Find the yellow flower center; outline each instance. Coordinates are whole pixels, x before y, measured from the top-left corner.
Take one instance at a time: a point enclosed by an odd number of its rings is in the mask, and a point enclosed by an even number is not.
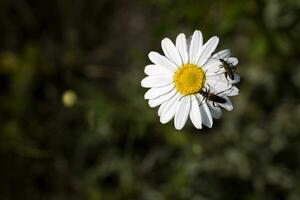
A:
[[[201,68],[196,65],[192,64],[184,64],[174,73],[173,80],[177,90],[179,92],[183,95],[187,95],[196,93],[200,91],[203,87],[205,82],[205,74]]]

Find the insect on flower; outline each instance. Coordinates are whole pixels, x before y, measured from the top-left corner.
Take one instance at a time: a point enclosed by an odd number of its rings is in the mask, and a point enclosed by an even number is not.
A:
[[[218,70],[214,73],[219,73],[221,69],[223,69],[225,70],[224,73],[226,80],[230,81],[228,80],[228,76],[232,81],[235,80],[236,64],[237,66],[238,62],[237,58],[232,57],[228,57],[230,56],[230,50],[227,49],[220,52],[219,53],[220,55],[217,55],[217,58],[215,59],[219,60],[220,64]],[[221,54],[222,56],[223,57],[220,57]],[[225,58],[221,58],[224,57],[227,57]]]
[[[221,92],[216,94],[211,93],[209,90],[210,89],[205,89],[207,90],[203,90],[199,93],[204,97],[203,100],[204,100],[208,101],[206,100],[212,101],[214,106],[216,105],[214,105],[215,101],[216,103],[220,103],[222,104],[226,103],[226,99],[225,99],[217,95],[223,92]],[[201,103],[200,104],[201,106]]]
[[[201,129],[203,124],[208,127],[212,127],[213,123],[213,118],[219,118],[222,114],[221,106],[229,111],[233,109],[232,103],[228,97],[237,95],[239,90],[233,84],[239,82],[239,75],[233,76],[233,80],[228,81],[224,75],[224,68],[220,69],[220,59],[226,60],[235,59],[230,57],[230,50],[224,50],[214,53],[220,40],[216,35],[203,44],[203,40],[202,33],[197,30],[192,35],[191,40],[187,40],[185,35],[182,33],[177,36],[175,45],[170,39],[166,38],[162,40],[161,44],[164,55],[152,51],[148,55],[153,64],[147,65],[144,71],[147,76],[141,82],[142,87],[149,88],[145,95],[145,99],[147,99],[150,107],[159,107],[158,114],[160,118],[160,122],[164,124],[168,122],[174,118],[174,127],[179,130],[183,128],[189,117],[196,128]]]

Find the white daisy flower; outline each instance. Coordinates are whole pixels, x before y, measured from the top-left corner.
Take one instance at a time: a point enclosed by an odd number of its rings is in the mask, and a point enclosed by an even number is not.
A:
[[[150,88],[145,94],[145,99],[147,99],[150,107],[155,107],[159,106],[158,113],[160,117],[160,122],[164,124],[168,122],[174,117],[174,127],[179,130],[183,128],[189,116],[192,123],[198,129],[202,129],[202,124],[211,128],[213,124],[213,118],[219,118],[222,114],[220,106],[228,110],[232,110],[233,106],[228,96],[233,96],[238,94],[238,89],[233,84],[239,82],[239,76],[235,73],[233,80],[228,77],[225,70],[222,66],[220,59],[230,64],[230,68],[238,64],[238,60],[234,57],[230,57],[230,51],[226,49],[212,55],[218,44],[219,38],[215,36],[211,38],[204,44],[201,32],[196,30],[188,41],[183,33],[179,34],[176,39],[176,45],[168,38],[163,39],[161,43],[162,49],[165,55],[164,56],[156,52],[149,52],[149,58],[153,64],[145,66],[145,74],[149,75],[140,82],[143,88]],[[221,98],[222,102],[213,101],[207,96],[208,94],[218,96],[215,98]]]

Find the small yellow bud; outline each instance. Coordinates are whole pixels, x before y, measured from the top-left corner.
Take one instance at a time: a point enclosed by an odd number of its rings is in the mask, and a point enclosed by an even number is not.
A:
[[[64,106],[69,107],[75,106],[73,105],[75,104],[77,100],[77,96],[75,92],[71,90],[68,90],[64,92],[62,96],[62,104],[63,102]]]

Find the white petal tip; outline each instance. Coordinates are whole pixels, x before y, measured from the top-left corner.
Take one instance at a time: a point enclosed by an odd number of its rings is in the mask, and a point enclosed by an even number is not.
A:
[[[165,119],[160,118],[160,122],[163,124],[165,124],[169,121],[163,120]]]
[[[145,85],[144,78],[141,82],[141,86],[144,87],[145,87]]]
[[[220,37],[216,36],[211,37],[215,40],[218,40],[219,42],[219,38]]]
[[[151,60],[151,59],[156,53],[157,52],[151,51],[150,51],[148,55],[149,59]]]
[[[165,42],[170,40],[170,39],[166,37],[162,39],[161,43],[165,43]]]
[[[183,127],[175,127],[176,130],[182,130]]]
[[[201,130],[203,128],[201,127],[195,127],[196,129]]]

